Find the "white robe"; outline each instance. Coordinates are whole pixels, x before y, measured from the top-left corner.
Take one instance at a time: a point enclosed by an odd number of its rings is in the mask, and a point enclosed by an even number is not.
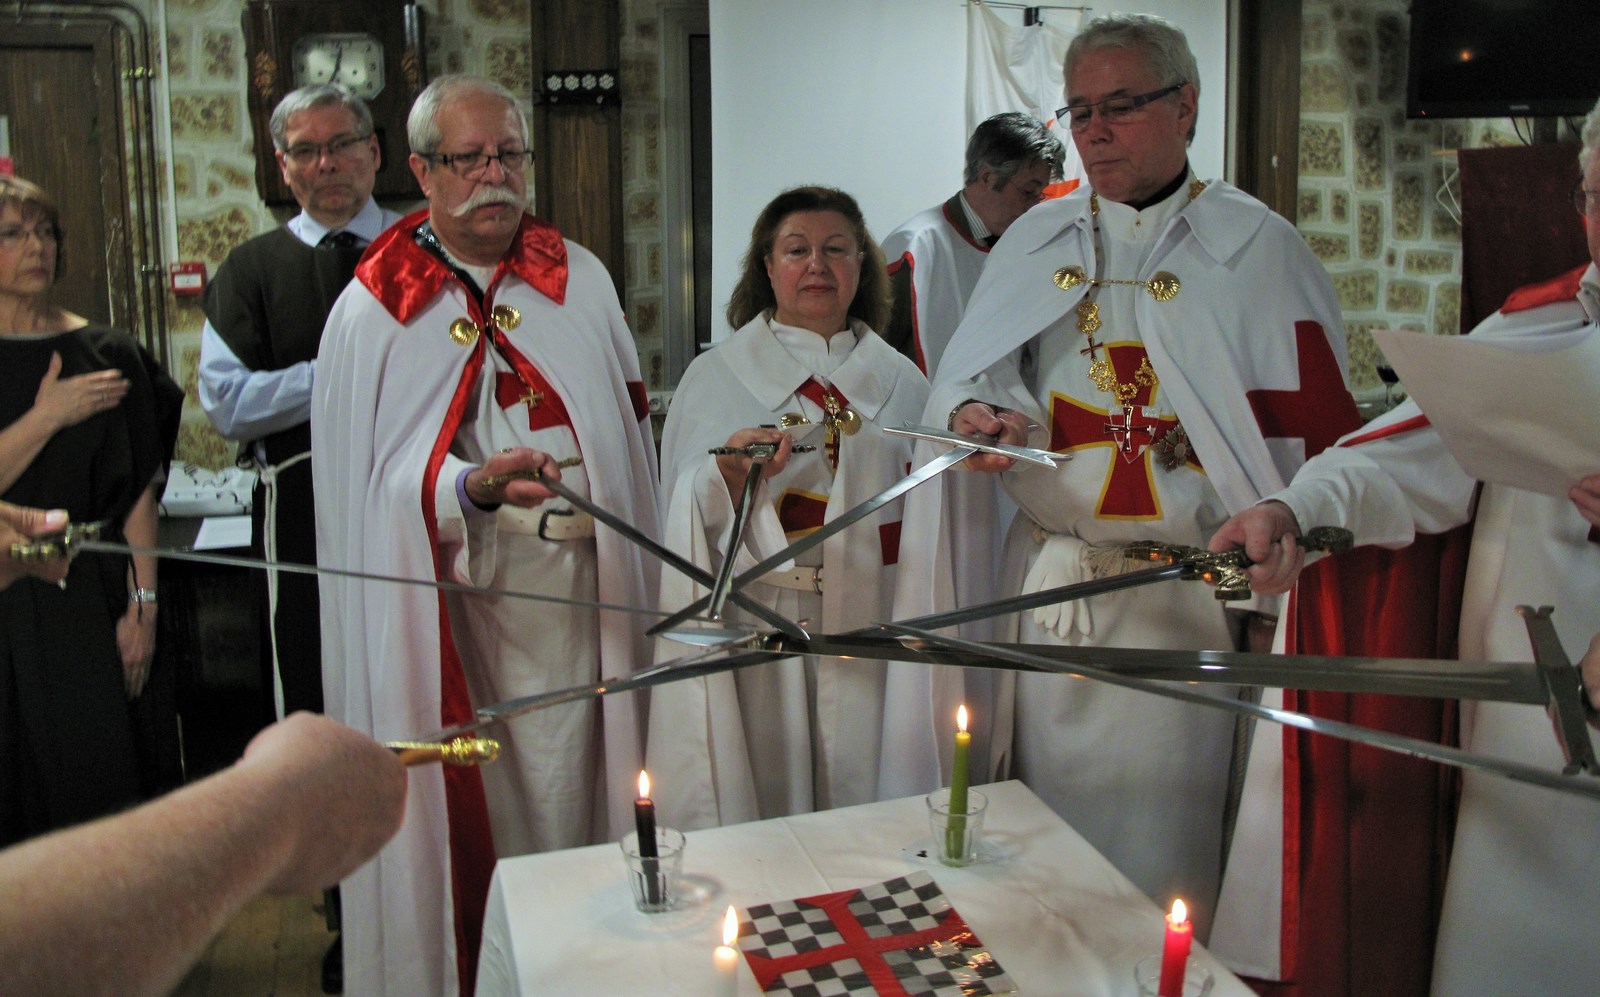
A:
[[[1526,627],[1513,608],[1520,604],[1555,606],[1553,621],[1566,650],[1576,661],[1600,627],[1600,546],[1588,540],[1589,525],[1568,500],[1485,483],[1473,517],[1472,502],[1477,483],[1456,464],[1430,425],[1419,428],[1324,452],[1298,473],[1289,489],[1271,497],[1288,502],[1301,522],[1337,523],[1354,530],[1356,543],[1403,547],[1419,532],[1437,533],[1475,518],[1458,634],[1462,660],[1533,660]],[[1470,770],[1462,772],[1462,794],[1435,957],[1433,992],[1441,997],[1497,997],[1508,994],[1591,995],[1600,984],[1600,954],[1588,920],[1600,906],[1600,807],[1588,800]],[[1545,711],[1534,706],[1462,701],[1461,744],[1469,750],[1558,771],[1563,760]],[[1596,327],[1572,300],[1488,318],[1473,331],[1472,339],[1531,349],[1561,349],[1596,333]],[[1407,403],[1359,432],[1361,439],[1420,415],[1415,403]],[[1591,264],[1584,281],[1600,286],[1600,272]]]
[[[912,312],[914,349],[922,369],[932,376],[963,315],[971,293],[977,283],[990,252],[988,247],[970,237],[958,195],[938,206],[917,213],[889,234],[881,244],[891,272],[902,267],[909,268],[913,295]]]
[[[1183,286],[1175,299],[1161,303],[1139,289],[1115,286],[1097,292],[1105,324],[1096,341],[1144,349],[1160,383],[1152,405],[1181,421],[1205,470],[1147,468],[1159,508],[1136,518],[1096,510],[1095,499],[1117,457],[1106,444],[1057,439],[1054,445],[1078,455],[1055,472],[1016,468],[1005,475],[1007,492],[1044,528],[1039,546],[1027,516],[1012,524],[1002,568],[991,570],[989,521],[973,511],[993,507],[994,477],[946,473],[944,489],[921,489],[908,499],[904,577],[933,580],[919,589],[902,588],[897,617],[1085,578],[1080,539],[1105,544],[1153,538],[1200,546],[1223,518],[1282,486],[1305,458],[1303,430],[1262,431],[1249,393],[1311,389],[1354,409],[1345,384],[1344,331],[1329,279],[1293,228],[1254,199],[1218,181],[1189,202],[1185,190],[1137,215],[1124,205],[1102,204],[1108,279],[1148,279],[1161,270],[1176,274]],[[1179,888],[1201,925],[1209,923],[1221,866],[1222,802],[1231,755],[1231,714],[1066,678],[1008,675],[995,685],[988,724],[993,744],[977,750],[996,778],[1020,762],[1018,774],[1141,887],[1165,904]],[[1082,372],[1069,373],[1084,342],[1074,310],[1086,288],[1063,292],[1051,280],[1058,267],[1076,263],[1092,274],[1095,266],[1088,188],[1022,215],[995,249],[936,376],[924,421],[943,425],[960,402],[975,398],[1022,412],[1037,426],[1028,443],[1052,447],[1052,413],[1109,403]],[[1232,647],[1220,605],[1203,585],[1169,583],[1040,614],[1048,629],[1026,613],[1021,639],[1142,647]],[[891,697],[913,702],[942,717],[952,693],[905,667],[891,666]],[[1326,398],[1258,397],[1292,416],[1320,408]],[[927,767],[903,774],[902,790],[925,788],[939,773]],[[981,676],[960,694],[984,701]],[[1000,574],[998,593],[983,589],[987,570]],[[909,728],[892,736],[916,739],[921,731]],[[1273,610],[1271,600],[1238,605]],[[1016,639],[1014,626],[993,636]]]
[[[547,542],[496,528],[506,514],[462,513],[455,481],[478,448],[506,439],[512,425],[498,407],[482,412],[478,371],[492,373],[487,335],[462,346],[448,334],[455,321],[484,316],[461,283],[412,240],[421,212],[379,238],[333,309],[321,345],[312,416],[320,564],[331,567],[480,585],[525,583],[514,550]],[[536,715],[492,733],[509,741],[503,771],[486,778],[475,769],[420,768],[413,772],[406,819],[396,839],[343,883],[345,972],[348,991],[365,995],[456,994],[458,957],[471,968],[477,955],[457,948],[475,942],[496,845],[488,828],[540,799],[545,833],[595,839],[625,831],[640,757],[638,706],[626,697],[604,699],[600,717],[568,714],[553,732]],[[461,600],[422,587],[371,583],[322,577],[324,674],[328,713],[380,739],[412,738],[470,717],[482,694],[558,687],[608,674],[627,674],[647,660],[638,618],[610,611],[591,613],[598,635],[583,635],[588,652],[564,674],[545,674],[524,653],[548,638],[546,664],[581,617],[526,600],[498,599],[483,612],[461,612]],[[581,474],[594,501],[655,534],[654,458],[634,347],[608,274],[593,255],[529,216],[490,285],[486,305],[513,305],[522,317],[505,338],[558,392],[574,428],[530,433],[526,441],[581,449]],[[548,557],[570,562],[571,576],[552,575],[545,586],[567,596],[635,606],[653,604],[655,572],[632,545],[601,526],[593,540],[574,540]],[[567,753],[585,752],[605,769],[568,774],[553,788],[522,764],[540,756],[556,761],[551,771],[582,765]],[[526,781],[522,801],[501,798],[494,778]],[[473,421],[499,421],[493,432],[475,434]],[[504,641],[488,639],[497,619]]]
[[[675,394],[663,437],[662,455],[668,544],[715,573],[732,530],[733,501],[708,449],[721,445],[738,428],[778,424],[782,414],[800,413],[811,422],[789,430],[798,443],[816,445],[816,452],[793,455],[782,472],[761,484],[735,565],[741,572],[803,535],[786,536],[776,507],[786,500],[808,506],[815,522],[831,520],[905,476],[912,455],[908,440],[883,435],[881,428],[919,419],[926,399],[927,384],[916,367],[859,322],[832,338],[832,351],[855,343],[828,379],[863,421],[859,433],[840,436],[837,474],[827,468],[821,408],[796,392],[813,372],[784,347],[764,317],[757,317],[689,366]],[[884,702],[882,661],[807,656],[660,686],[653,690],[648,757],[659,814],[672,826],[694,829],[875,801]],[[793,619],[806,619],[813,633],[837,633],[889,618],[896,574],[901,504],[898,500],[799,556],[801,565],[823,565],[823,595],[752,582],[741,591]],[[673,610],[705,593],[706,588],[669,569],[662,582],[663,606]],[[684,654],[685,647],[663,639],[658,658]],[[730,618],[751,621],[730,602]]]

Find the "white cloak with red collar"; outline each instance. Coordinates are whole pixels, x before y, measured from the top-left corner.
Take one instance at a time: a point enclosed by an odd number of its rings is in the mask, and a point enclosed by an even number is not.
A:
[[[521,323],[504,332],[510,351],[537,370],[564,402],[593,500],[652,535],[656,535],[655,460],[633,338],[624,323],[611,278],[596,257],[528,215],[491,281],[482,306],[440,260],[417,245],[413,236],[427,214],[419,211],[375,241],[330,315],[322,342],[312,411],[319,561],[324,566],[419,579],[484,584],[495,575],[496,516],[464,516],[456,495],[456,477],[468,465],[449,451],[463,423],[479,416],[476,382],[490,347],[484,334],[463,345],[450,336],[452,324],[465,317],[483,326],[488,309],[507,304],[520,311]],[[394,840],[343,884],[346,987],[362,995],[453,995],[472,980],[489,878],[495,857],[481,772],[428,766],[413,771],[405,823]],[[375,583],[322,576],[324,679],[328,713],[380,739],[409,739],[472,717],[468,672],[483,665],[453,632],[444,595],[426,587]],[[603,700],[604,773],[610,834],[625,832],[640,758],[639,707],[627,696]],[[598,591],[570,595],[629,606],[653,606],[656,565],[604,526],[597,528]],[[628,674],[649,660],[638,617],[601,610],[595,676]],[[502,605],[506,627],[539,628],[540,604],[508,599]]]
[[[858,339],[829,382],[861,418],[860,431],[839,437],[837,473],[829,472],[820,406],[799,393],[812,375],[779,341],[764,315],[752,320],[690,366],[675,393],[662,442],[667,542],[709,571],[716,571],[731,533],[732,501],[708,448],[721,446],[736,429],[778,424],[783,414],[802,414],[810,421],[788,430],[799,443],[816,445],[816,452],[792,455],[783,471],[761,483],[736,566],[743,571],[905,476],[912,455],[909,441],[882,432],[920,418],[928,385],[914,365],[858,321],[839,335]],[[695,829],[875,801],[880,753],[896,749],[881,742],[884,662],[808,656],[660,686],[653,690],[648,756],[662,818],[676,826]],[[753,582],[741,591],[793,619],[808,618],[812,633],[838,633],[889,618],[900,550],[900,499],[800,555],[799,564],[823,567],[822,595]],[[675,609],[708,591],[670,568],[662,583],[663,607]],[[662,657],[687,653],[683,646],[663,640]],[[751,620],[729,603],[731,619]]]

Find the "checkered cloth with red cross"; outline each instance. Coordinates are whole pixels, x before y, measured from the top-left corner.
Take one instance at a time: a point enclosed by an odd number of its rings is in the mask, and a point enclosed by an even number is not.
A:
[[[763,992],[801,997],[837,997],[874,994],[884,997],[975,997],[1016,992],[1014,984],[956,911],[928,873],[922,872],[865,887],[748,908],[740,924],[739,945]]]

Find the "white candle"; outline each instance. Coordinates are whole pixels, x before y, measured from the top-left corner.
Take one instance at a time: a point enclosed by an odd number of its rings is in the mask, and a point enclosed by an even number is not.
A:
[[[715,948],[714,959],[716,984],[714,992],[717,997],[736,997],[738,986],[737,970],[740,959],[739,950],[733,946],[738,937],[738,919],[734,908],[730,904],[725,915],[723,931],[723,944]]]

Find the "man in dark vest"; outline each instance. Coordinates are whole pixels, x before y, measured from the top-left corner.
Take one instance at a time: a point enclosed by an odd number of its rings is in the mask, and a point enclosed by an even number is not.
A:
[[[285,96],[272,113],[270,129],[282,175],[302,210],[282,227],[249,240],[229,253],[206,291],[198,393],[202,407],[222,436],[243,442],[262,479],[255,493],[253,518],[257,552],[270,560],[315,564],[316,552],[310,446],[310,402],[316,355],[327,314],[352,275],[366,245],[400,216],[377,206],[371,195],[381,157],[370,112],[364,103],[340,84],[302,87]],[[268,571],[263,580],[275,702],[279,718],[298,710],[323,711],[318,592],[316,576]],[[338,953],[331,950],[324,969],[324,989],[337,985]]]

